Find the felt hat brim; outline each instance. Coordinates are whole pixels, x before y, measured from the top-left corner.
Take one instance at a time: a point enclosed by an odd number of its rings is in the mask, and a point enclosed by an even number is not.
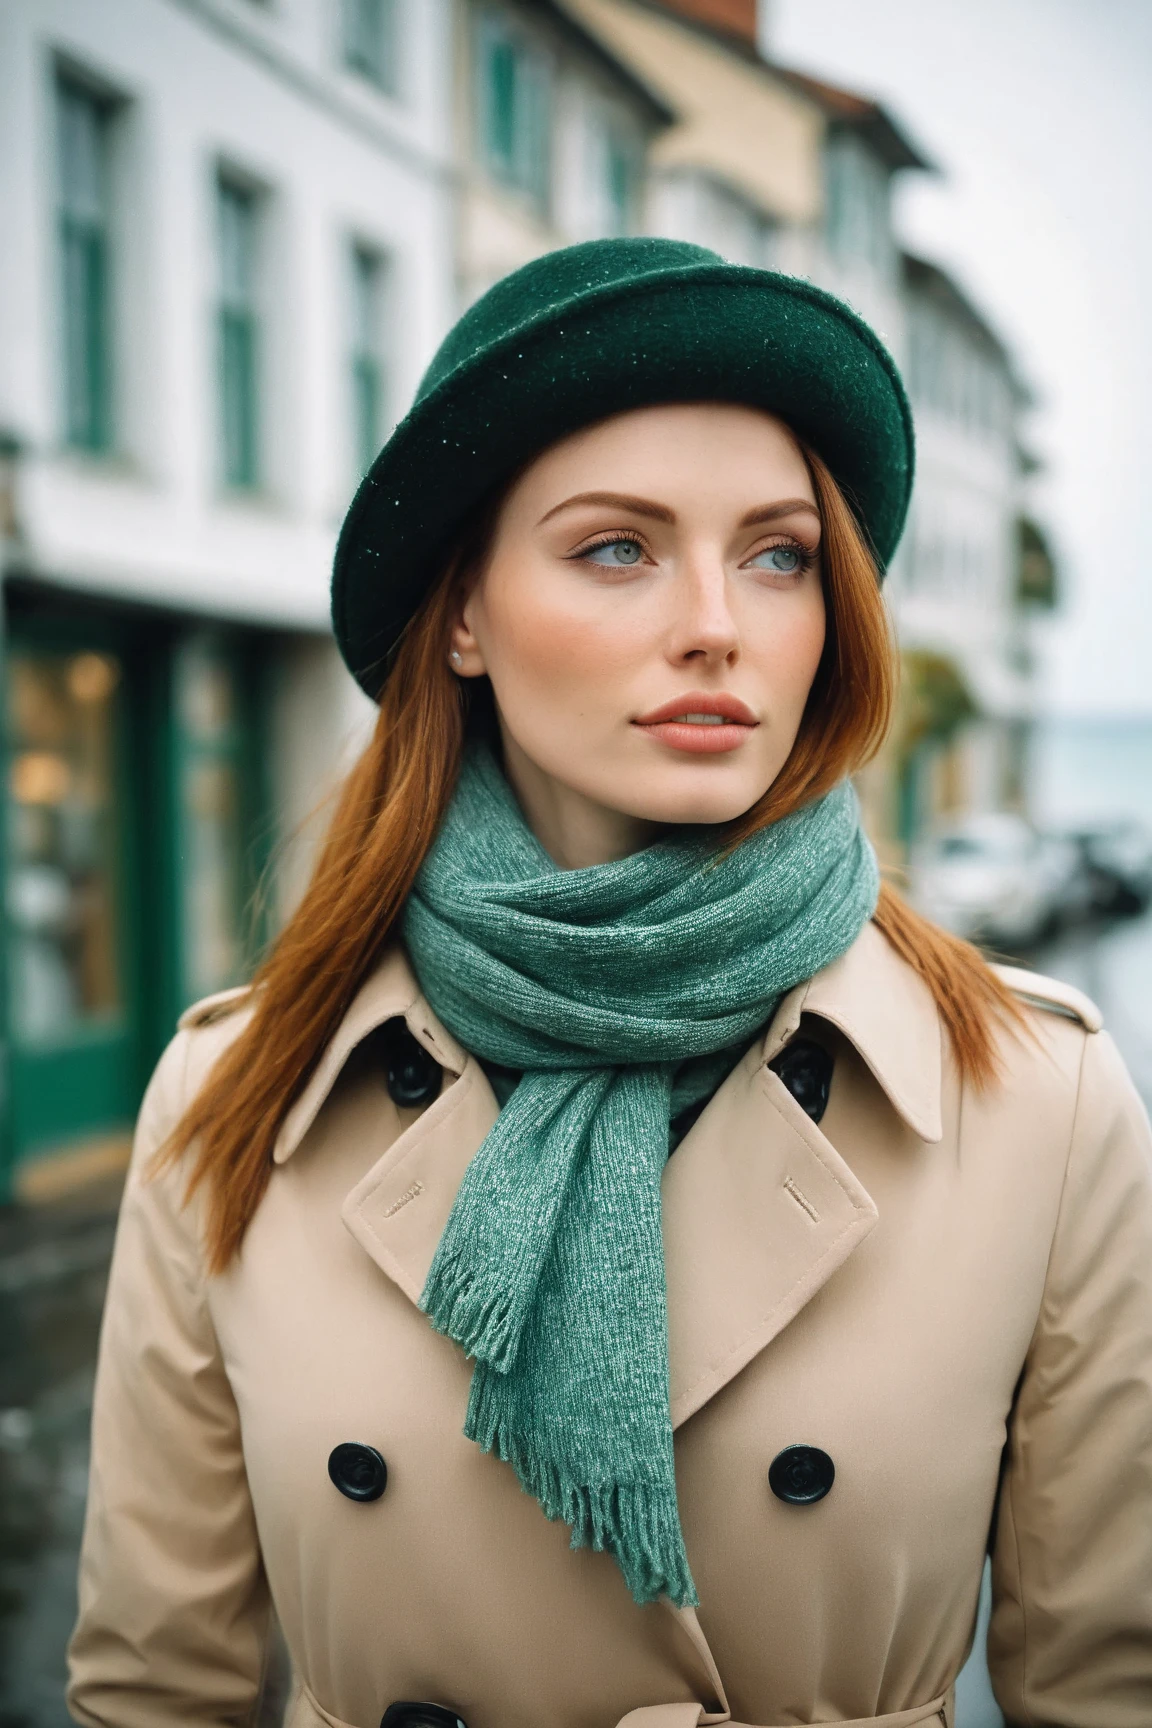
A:
[[[723,262],[703,249],[665,242],[624,241],[567,249],[553,260],[601,247],[629,248],[637,269],[549,296],[505,297],[503,313],[484,319],[484,300],[466,314],[440,351],[408,416],[400,423],[357,491],[339,538],[334,567],[331,614],[338,645],[360,685],[376,698],[404,628],[440,575],[463,525],[492,492],[528,461],[567,434],[620,412],[659,403],[721,401],[750,405],[776,414],[820,454],[848,499],[882,572],[895,550],[906,516],[913,476],[914,446],[911,412],[897,368],[876,334],[843,303],[803,280]],[[547,257],[504,280],[509,285],[550,264]]]

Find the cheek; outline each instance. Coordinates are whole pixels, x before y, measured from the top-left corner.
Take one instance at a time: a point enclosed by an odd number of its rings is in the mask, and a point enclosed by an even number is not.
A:
[[[484,592],[476,623],[486,664],[502,707],[514,705],[518,690],[531,690],[535,699],[542,697],[553,705],[575,693],[610,684],[643,647],[643,631],[626,606],[612,605],[617,596],[595,591],[583,595],[544,579],[536,583],[494,581]]]
[[[746,655],[779,700],[802,709],[816,674],[824,648],[826,633],[826,618],[823,597],[818,588],[813,593],[791,597],[790,603],[772,608],[766,617],[762,612],[744,635]]]

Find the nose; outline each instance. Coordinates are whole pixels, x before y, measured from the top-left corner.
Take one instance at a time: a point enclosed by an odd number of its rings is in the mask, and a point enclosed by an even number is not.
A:
[[[668,641],[668,657],[675,665],[695,664],[711,666],[735,663],[739,656],[740,642],[739,630],[732,612],[728,580],[723,561],[717,552],[699,549],[685,560],[678,574]]]

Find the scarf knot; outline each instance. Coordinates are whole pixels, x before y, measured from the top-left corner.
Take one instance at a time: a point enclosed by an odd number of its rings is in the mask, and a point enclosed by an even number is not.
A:
[[[638,1603],[666,1594],[680,1605],[696,1603],[675,1494],[660,1193],[672,1115],[709,1095],[785,993],[845,952],[875,909],[879,874],[848,783],[718,857],[706,831],[687,829],[622,861],[575,871],[559,870],[527,828],[510,787],[488,750],[468,753],[452,802],[408,900],[403,935],[421,987],[443,1024],[475,1055],[524,1075],[465,1173],[422,1293],[421,1308],[476,1361],[464,1433],[511,1465],[548,1516],[570,1525],[573,1545],[611,1552]]]

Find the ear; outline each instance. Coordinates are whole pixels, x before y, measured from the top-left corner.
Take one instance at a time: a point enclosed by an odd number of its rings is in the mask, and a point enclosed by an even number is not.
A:
[[[473,617],[475,602],[475,587],[463,598],[451,630],[449,640],[449,655],[451,668],[458,676],[475,677],[484,675],[487,670],[482,652],[473,629]]]

